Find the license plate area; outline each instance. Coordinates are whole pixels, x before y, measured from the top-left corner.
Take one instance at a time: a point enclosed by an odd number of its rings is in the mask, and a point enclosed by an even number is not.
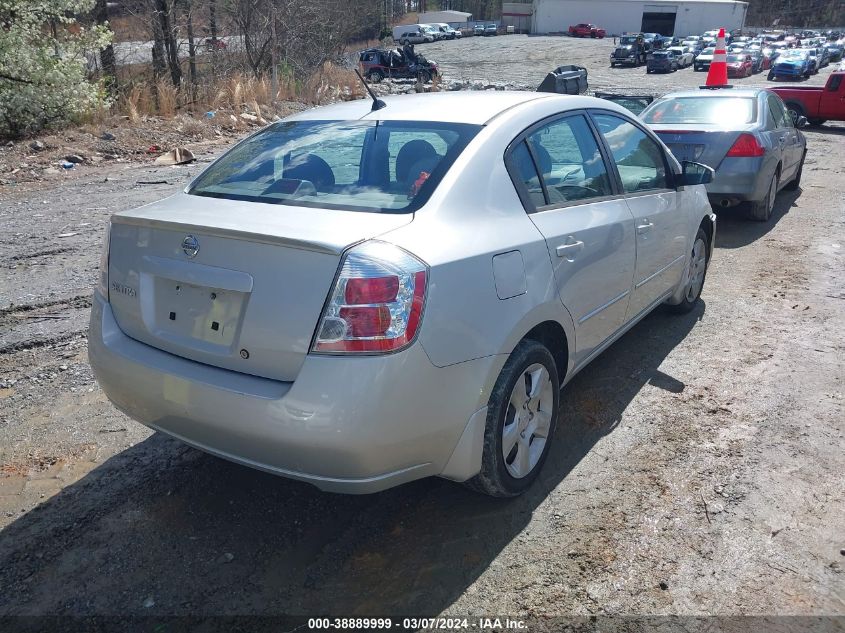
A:
[[[153,329],[157,335],[181,345],[215,353],[230,353],[236,342],[248,293],[191,284],[158,277],[154,278]]]

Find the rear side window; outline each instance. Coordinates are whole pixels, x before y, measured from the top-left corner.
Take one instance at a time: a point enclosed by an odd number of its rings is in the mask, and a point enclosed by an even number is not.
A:
[[[526,140],[542,178],[547,193],[549,206],[612,195],[610,179],[596,140],[589,125],[582,115],[555,120],[530,134]]]
[[[768,95],[768,101],[770,112],[777,128],[791,127],[791,117],[788,115],[780,98],[772,94]]]
[[[533,159],[529,151],[525,141],[521,141],[514,149],[511,155],[511,162],[520,180],[526,188],[530,199],[535,207],[543,207],[546,203],[545,196],[537,169]]]
[[[828,87],[828,92],[834,92],[838,91],[841,85],[844,75],[840,74],[838,75],[833,75],[830,80]]]
[[[482,126],[448,123],[408,121],[286,121],[272,125],[237,145],[196,179],[188,193],[193,195],[306,207],[395,213],[412,212],[424,204],[453,162]]]
[[[609,147],[621,178],[624,191],[630,193],[669,188],[665,158],[660,145],[630,122],[616,116],[607,114],[593,114],[594,118]]]

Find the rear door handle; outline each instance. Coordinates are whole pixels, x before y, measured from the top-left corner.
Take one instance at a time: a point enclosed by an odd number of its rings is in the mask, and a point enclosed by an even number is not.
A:
[[[562,257],[573,258],[577,253],[581,251],[584,245],[583,241],[574,241],[576,242],[562,244],[556,247],[556,252],[557,256]]]
[[[654,225],[649,220],[645,220],[644,224],[637,225],[636,230],[637,230],[637,234],[642,235],[648,233]]]

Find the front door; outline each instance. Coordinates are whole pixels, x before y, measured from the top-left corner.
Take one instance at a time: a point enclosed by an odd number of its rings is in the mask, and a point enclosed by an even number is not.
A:
[[[688,229],[686,217],[679,207],[679,195],[673,184],[668,161],[660,144],[634,123],[616,114],[593,112],[592,116],[604,139],[615,163],[627,203],[635,221],[636,245],[636,264],[633,290],[628,309],[628,319],[634,318],[675,289],[681,280],[687,253]]]
[[[583,360],[624,324],[635,262],[634,225],[633,216],[614,183],[594,131],[584,113],[561,117],[540,124],[531,130],[514,146],[509,158],[513,173],[518,174],[533,210],[530,217],[545,238],[554,270],[555,281],[561,301],[573,318],[576,331],[576,362]]]

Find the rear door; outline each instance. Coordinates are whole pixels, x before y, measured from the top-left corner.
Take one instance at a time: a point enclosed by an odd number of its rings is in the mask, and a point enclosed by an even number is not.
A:
[[[803,152],[800,136],[784,106],[780,98],[774,94],[768,94],[767,98],[770,113],[775,125],[772,135],[773,146],[780,154],[782,167],[780,181],[782,183],[786,182],[792,178],[798,168]]]
[[[634,122],[615,113],[592,111],[591,115],[602,136],[613,159],[626,201],[635,220],[636,244],[636,262],[633,290],[626,318],[633,318],[672,291],[680,281],[687,251],[688,223],[685,213],[680,207],[680,196],[673,184],[673,175],[667,158],[661,145]]]
[[[602,148],[595,130],[585,113],[574,113],[547,120],[529,129],[514,141],[508,151],[508,168],[532,220],[545,239],[553,266],[556,286],[561,300],[572,316],[576,327],[576,355],[578,361],[587,357],[604,341],[624,324],[635,263],[634,223],[632,214],[619,191],[608,165],[608,156]]]

